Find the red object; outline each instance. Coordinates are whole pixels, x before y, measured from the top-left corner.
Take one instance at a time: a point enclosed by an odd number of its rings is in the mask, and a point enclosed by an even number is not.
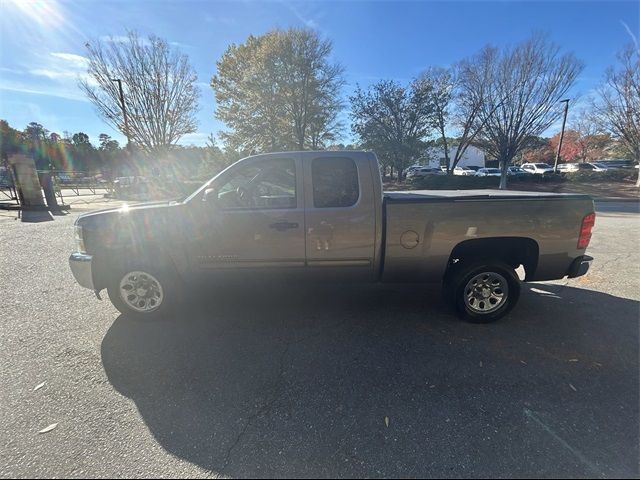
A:
[[[595,213],[590,213],[583,218],[581,227],[577,247],[579,249],[586,249],[589,244],[592,234],[592,229],[594,226],[596,217]]]

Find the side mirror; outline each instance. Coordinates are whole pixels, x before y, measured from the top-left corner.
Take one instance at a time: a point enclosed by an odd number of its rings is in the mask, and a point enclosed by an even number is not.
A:
[[[207,188],[204,192],[202,199],[203,202],[214,203],[217,199],[216,191],[212,188]]]

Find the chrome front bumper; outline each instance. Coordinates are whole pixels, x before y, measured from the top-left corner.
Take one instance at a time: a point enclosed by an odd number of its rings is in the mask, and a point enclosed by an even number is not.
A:
[[[93,282],[92,269],[92,256],[80,253],[73,253],[69,259],[70,268],[78,284],[85,288],[95,290]]]

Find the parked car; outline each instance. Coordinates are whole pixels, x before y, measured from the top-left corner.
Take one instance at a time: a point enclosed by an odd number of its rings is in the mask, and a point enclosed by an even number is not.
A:
[[[116,197],[121,196],[145,194],[149,188],[149,179],[143,176],[128,176],[124,177],[116,177],[113,183],[113,186]]]
[[[423,167],[415,170],[407,174],[407,178],[416,178],[423,177],[431,175],[446,175],[446,173],[439,168]]]
[[[510,176],[520,177],[529,176],[530,174],[521,168],[517,166],[510,166],[509,168],[508,166],[507,174]]]
[[[594,166],[593,171],[600,172],[604,172],[608,170],[608,169],[607,165],[597,162],[591,162],[590,165]]]
[[[548,164],[544,163],[525,163],[520,166],[526,172],[534,174],[543,175],[547,173],[553,172],[553,167]]]
[[[74,223],[76,250],[70,257],[70,268],[79,284],[97,293],[106,288],[112,303],[129,319],[176,313],[180,318],[181,292],[194,292],[189,283],[203,284],[209,279],[225,282],[239,279],[238,289],[249,279],[273,283],[275,278],[288,278],[293,281],[421,282],[442,284],[454,308],[468,321],[484,323],[494,321],[511,311],[519,299],[520,281],[515,269],[522,264],[526,281],[543,281],[584,275],[592,258],[585,255],[595,220],[593,200],[585,195],[494,190],[472,191],[423,191],[383,192],[376,155],[369,151],[266,153],[245,158],[224,170],[184,200],[149,203],[83,214]],[[206,290],[215,296],[215,285]]]
[[[474,169],[467,167],[456,166],[453,171],[454,176],[455,175],[466,176],[473,176],[477,173]]]
[[[607,168],[602,166],[600,166],[594,163],[584,162],[583,162],[575,164],[577,169],[571,171],[585,171],[602,172],[607,170]]]
[[[576,163],[561,163],[563,164],[558,164],[557,168],[559,172],[567,173],[568,172],[575,172],[579,170],[578,164]]]
[[[608,169],[631,169],[635,167],[635,163],[631,160],[617,159],[612,160],[606,159],[602,159],[604,160],[599,160],[592,163],[604,166]]]
[[[497,168],[480,168],[475,174],[476,176],[483,177],[489,176],[492,177],[500,177],[501,175],[501,170]]]

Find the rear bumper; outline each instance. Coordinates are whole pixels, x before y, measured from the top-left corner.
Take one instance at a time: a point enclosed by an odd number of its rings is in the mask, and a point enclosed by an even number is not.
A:
[[[567,273],[568,278],[574,278],[585,275],[589,271],[590,263],[594,258],[589,256],[585,255],[576,258],[571,264]]]
[[[95,290],[93,282],[92,262],[93,256],[80,253],[73,253],[69,259],[70,268],[78,284],[85,288]]]

